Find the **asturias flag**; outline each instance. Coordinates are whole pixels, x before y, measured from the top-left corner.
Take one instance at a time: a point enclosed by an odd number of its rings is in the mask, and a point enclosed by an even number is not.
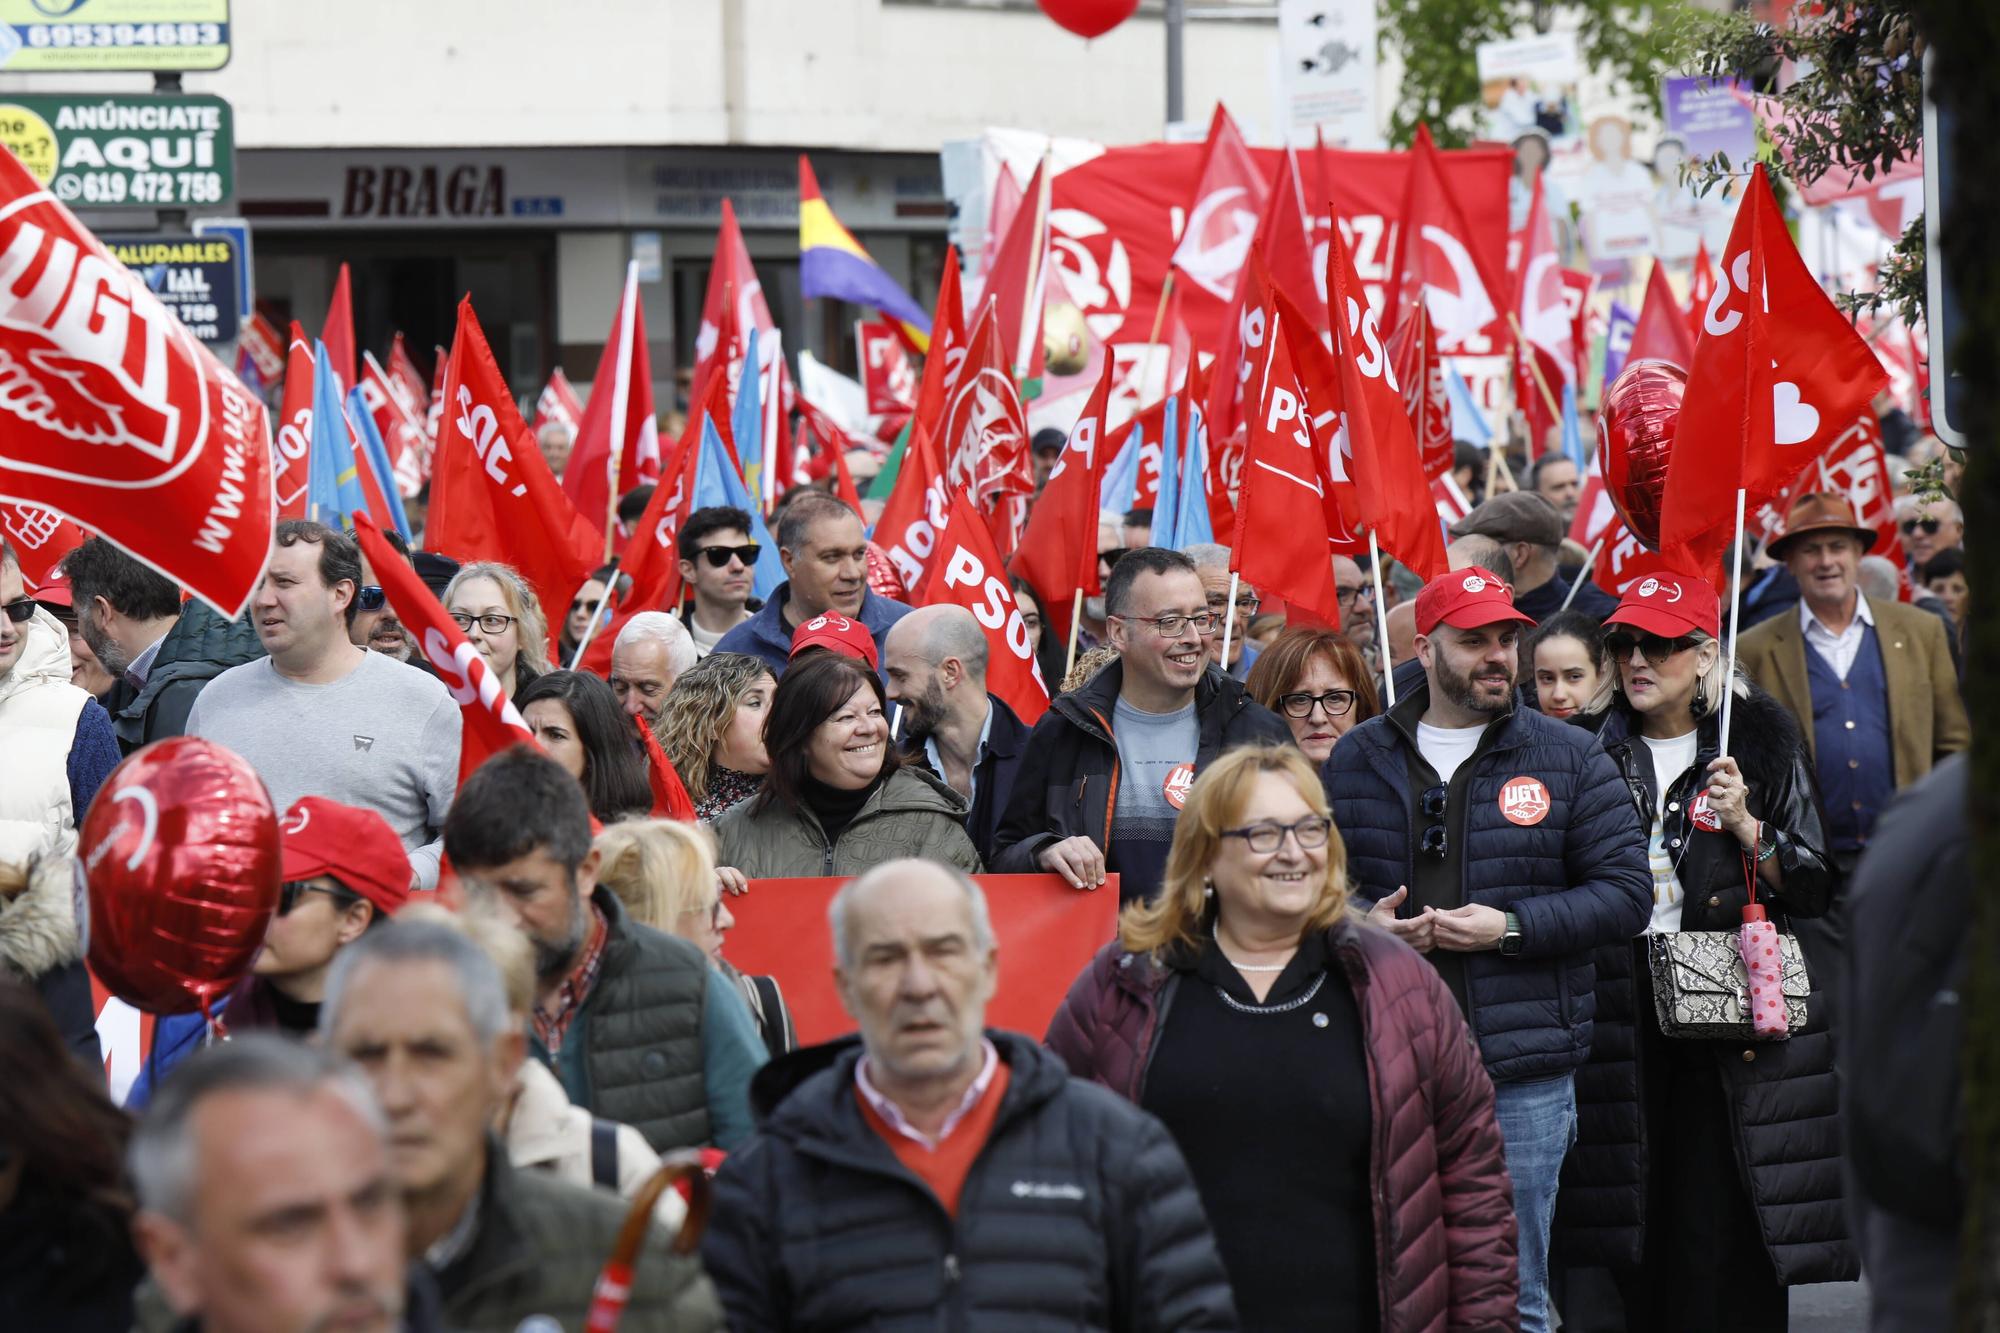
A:
[[[919,351],[927,350],[930,322],[922,308],[883,271],[835,216],[823,198],[807,157],[799,158],[800,186],[800,279],[803,298],[833,298],[879,310],[895,319]]]

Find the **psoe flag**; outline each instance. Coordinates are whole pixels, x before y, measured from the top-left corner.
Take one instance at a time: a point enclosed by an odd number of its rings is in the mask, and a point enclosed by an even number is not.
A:
[[[883,271],[837,218],[823,198],[808,159],[802,154],[799,160],[800,188],[800,279],[803,298],[832,298],[879,310],[896,320],[918,351],[927,351],[930,322],[922,308]]]

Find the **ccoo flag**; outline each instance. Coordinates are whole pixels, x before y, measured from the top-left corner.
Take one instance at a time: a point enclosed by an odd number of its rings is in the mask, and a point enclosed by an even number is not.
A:
[[[824,199],[808,159],[802,154],[799,160],[800,192],[800,292],[805,299],[831,298],[877,309],[895,319],[919,351],[927,350],[931,324],[921,307],[880,268],[835,216]]]

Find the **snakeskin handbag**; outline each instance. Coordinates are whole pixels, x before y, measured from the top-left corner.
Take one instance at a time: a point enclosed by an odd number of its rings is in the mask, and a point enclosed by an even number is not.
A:
[[[1748,977],[1736,932],[1700,931],[1648,936],[1647,948],[1656,1016],[1662,1034],[1669,1037],[1760,1041],[1749,1016]],[[1788,1035],[1801,1031],[1807,1023],[1810,981],[1797,936],[1781,932],[1777,937],[1782,963],[1782,990]]]

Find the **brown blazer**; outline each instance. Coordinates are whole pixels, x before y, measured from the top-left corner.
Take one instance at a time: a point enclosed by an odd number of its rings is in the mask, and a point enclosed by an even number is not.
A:
[[[1901,790],[1929,772],[1938,759],[1969,747],[1970,731],[1942,620],[1930,612],[1898,603],[1868,598],[1884,667],[1896,785]],[[1814,745],[1813,712],[1805,653],[1807,649],[1796,606],[1744,632],[1738,643],[1738,661],[1745,671],[1798,718],[1809,749]]]

